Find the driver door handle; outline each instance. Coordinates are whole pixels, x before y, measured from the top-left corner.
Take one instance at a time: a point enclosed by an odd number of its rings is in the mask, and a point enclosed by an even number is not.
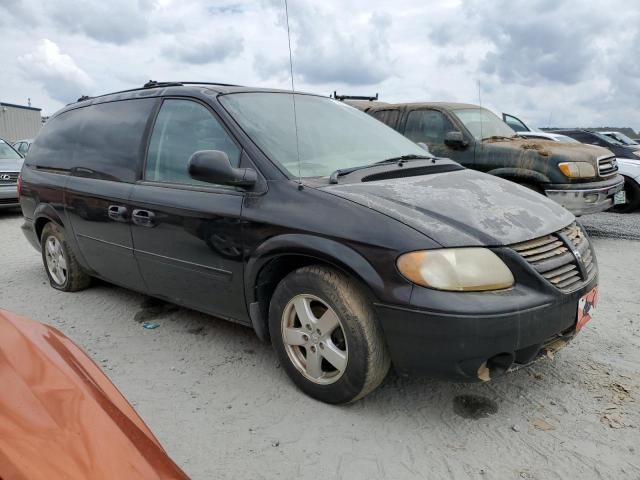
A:
[[[114,221],[123,222],[128,222],[128,210],[126,207],[117,205],[110,205],[108,208],[108,217]]]
[[[133,223],[139,226],[149,227],[153,227],[155,224],[155,214],[151,211],[139,209],[133,209],[132,219]]]

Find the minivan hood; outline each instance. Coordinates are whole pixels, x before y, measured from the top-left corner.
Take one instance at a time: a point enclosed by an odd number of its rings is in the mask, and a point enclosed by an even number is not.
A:
[[[494,139],[488,139],[483,142],[484,147],[491,149],[493,154],[506,153],[524,158],[530,155],[537,156],[541,156],[549,159],[551,164],[564,161],[575,161],[590,162],[597,168],[597,159],[603,157],[609,157],[614,155],[608,149],[598,146],[579,143],[569,143],[559,142],[543,139],[525,138],[515,138],[510,140]]]
[[[574,216],[558,204],[533,191],[506,180],[471,170],[459,171],[368,182],[325,186],[322,190],[352,201],[401,221],[419,231],[444,247],[475,246],[503,246],[543,236],[564,228],[574,220]]]
[[[24,159],[23,158],[15,159],[0,159],[0,172],[18,172],[21,170]]]

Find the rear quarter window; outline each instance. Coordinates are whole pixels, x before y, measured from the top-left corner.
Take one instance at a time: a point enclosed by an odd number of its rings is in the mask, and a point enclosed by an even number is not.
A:
[[[134,182],[143,156],[144,144],[144,132],[157,99],[147,98],[97,104],[68,111],[56,116],[45,124],[29,151],[28,160],[29,164],[72,174],[78,176],[126,182]]]
[[[80,129],[82,125],[82,121],[76,110],[72,110],[58,115],[46,122],[39,133],[31,147],[29,154],[26,160],[26,164],[39,167],[65,171],[70,170],[73,154],[73,147],[79,136]]]
[[[393,110],[389,109],[387,110],[380,110],[372,112],[371,115],[378,120],[392,128],[398,131],[398,120],[400,116],[400,110]]]
[[[105,103],[82,108],[83,123],[75,148],[73,164],[77,170],[73,173],[80,176],[127,182],[135,182],[144,151],[144,132],[156,100],[148,98]]]

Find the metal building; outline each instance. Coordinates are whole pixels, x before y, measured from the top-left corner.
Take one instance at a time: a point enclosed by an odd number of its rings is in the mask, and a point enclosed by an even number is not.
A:
[[[32,107],[0,102],[0,138],[9,142],[13,142],[22,139],[35,137],[42,125],[41,114],[41,109]]]

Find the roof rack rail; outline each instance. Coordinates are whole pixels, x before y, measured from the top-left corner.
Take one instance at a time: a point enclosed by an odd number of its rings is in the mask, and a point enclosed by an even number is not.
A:
[[[175,81],[159,82],[154,80],[150,80],[141,87],[112,92],[101,95],[91,96],[84,95],[77,99],[75,103],[95,98],[124,93],[160,87],[180,86],[187,85],[201,85],[226,86],[235,87],[240,85],[237,85],[214,82],[183,82]]]
[[[165,87],[172,86],[195,85],[210,85],[225,86],[236,87],[240,85],[217,82],[213,82],[185,81],[169,81],[161,82],[150,80],[142,88],[148,88]]]
[[[234,87],[238,87],[241,85],[216,82],[205,82],[189,81],[186,81],[182,82],[178,82],[185,85],[212,85],[223,86]]]
[[[181,82],[159,82],[152,80],[150,80],[142,86],[144,89],[160,87],[177,86],[181,86],[184,84]]]
[[[342,101],[347,100],[355,100],[374,101],[378,100],[378,93],[375,94],[375,96],[365,96],[343,95],[338,95],[336,91],[334,91],[333,96],[334,99]]]

